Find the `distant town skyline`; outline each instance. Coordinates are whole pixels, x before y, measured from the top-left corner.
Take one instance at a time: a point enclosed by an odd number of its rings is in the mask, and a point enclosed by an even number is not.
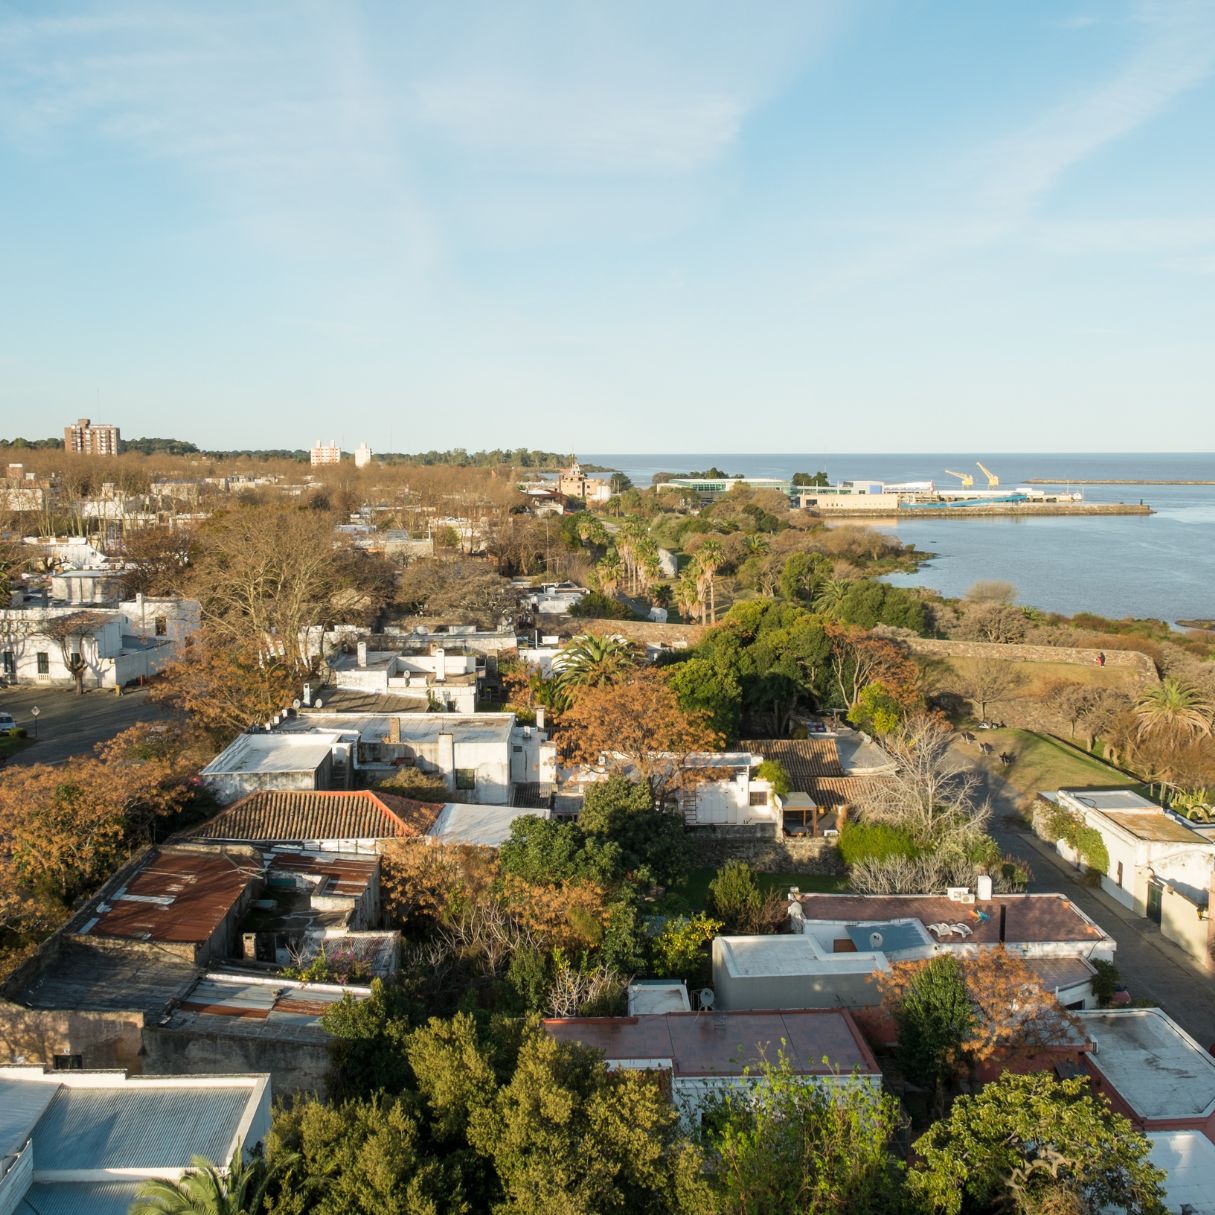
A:
[[[1215,449],[1215,161],[1215,7],[1200,0],[930,7],[830,0],[747,9],[684,4],[395,6],[375,3],[313,8],[116,0],[45,7],[19,2],[0,12],[0,206],[0,435],[48,438],[83,415],[120,427],[123,437],[181,437],[205,448],[308,448],[319,434],[378,452],[522,447],[644,453],[692,449],[945,452]]]

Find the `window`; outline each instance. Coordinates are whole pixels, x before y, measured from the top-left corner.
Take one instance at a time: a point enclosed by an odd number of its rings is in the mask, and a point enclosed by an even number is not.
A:
[[[1123,861],[1117,862],[1116,883],[1119,888],[1122,888],[1123,884],[1123,878],[1124,874]]]
[[[3,671],[6,676],[14,676],[16,672],[15,656],[13,651],[7,650],[2,653],[2,663]]]
[[[516,744],[512,746],[512,752],[516,754],[520,754],[524,751],[522,745]]]
[[[156,636],[167,636],[167,619],[163,616],[156,616],[154,623]]]
[[[455,771],[455,785],[458,790],[472,790],[476,788],[476,769],[470,768],[457,768]]]
[[[53,1055],[53,1070],[83,1070],[83,1055],[78,1053]]]
[[[37,673],[42,675],[49,674],[50,669],[49,664],[49,652],[37,652],[36,656],[37,668]]]
[[[749,807],[766,807],[768,804],[768,793],[765,791],[751,791],[749,794]]]

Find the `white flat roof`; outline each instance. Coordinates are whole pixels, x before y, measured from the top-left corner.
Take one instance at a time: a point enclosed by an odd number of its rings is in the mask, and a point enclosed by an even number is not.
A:
[[[284,735],[305,733],[316,730],[332,730],[355,731],[366,741],[378,741],[387,736],[389,719],[395,718],[399,722],[401,742],[410,745],[437,743],[439,734],[451,734],[455,744],[500,741],[507,741],[515,721],[513,713],[475,714],[415,713],[360,714],[309,710],[280,724],[276,732]]]
[[[1166,1173],[1165,1191],[1167,1209],[1178,1212],[1187,1204],[1194,1215],[1215,1215],[1215,1145],[1204,1133],[1194,1130],[1166,1132],[1149,1132],[1146,1136],[1151,1147],[1150,1162]]]
[[[282,772],[315,771],[323,762],[340,736],[336,732],[298,735],[282,734],[242,734],[202,770],[203,776],[239,772]]]
[[[1215,1110],[1215,1059],[1159,1008],[1077,1012],[1082,1030],[1097,1045],[1089,1060],[1140,1117],[1152,1119],[1205,1117]]]
[[[1103,811],[1150,810],[1159,812],[1160,806],[1129,789],[1090,790],[1086,789],[1059,789],[1060,793],[1088,808]]]
[[[808,935],[724,936],[716,938],[714,944],[715,961],[719,959],[732,976],[742,978],[797,977],[815,974],[867,974],[875,970],[888,968],[888,962],[882,953],[853,953],[825,954],[816,940]]]
[[[689,1012],[691,1007],[686,987],[683,981],[641,980],[630,984],[628,990],[628,1016],[655,1015],[673,1012]]]
[[[510,835],[512,824],[521,816],[546,817],[545,811],[535,808],[455,803],[445,804],[437,818],[426,833],[430,839],[443,844],[467,844],[498,848]]]

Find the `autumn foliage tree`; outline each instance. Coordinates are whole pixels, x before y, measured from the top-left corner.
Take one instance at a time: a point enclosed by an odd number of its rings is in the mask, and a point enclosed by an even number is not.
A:
[[[568,761],[632,776],[648,784],[657,803],[693,779],[693,774],[684,770],[684,759],[693,752],[718,750],[722,744],[721,736],[708,725],[707,713],[682,708],[665,672],[645,667],[618,683],[580,688],[560,722],[560,742]]]

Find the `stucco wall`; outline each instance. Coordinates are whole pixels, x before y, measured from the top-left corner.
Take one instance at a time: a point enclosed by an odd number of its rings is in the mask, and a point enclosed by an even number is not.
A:
[[[7,1001],[0,1001],[0,1058],[52,1067],[55,1054],[81,1054],[84,1069],[125,1069],[135,1073],[144,1070],[141,1057],[143,1014],[129,1011],[68,1011],[33,1009]]]

